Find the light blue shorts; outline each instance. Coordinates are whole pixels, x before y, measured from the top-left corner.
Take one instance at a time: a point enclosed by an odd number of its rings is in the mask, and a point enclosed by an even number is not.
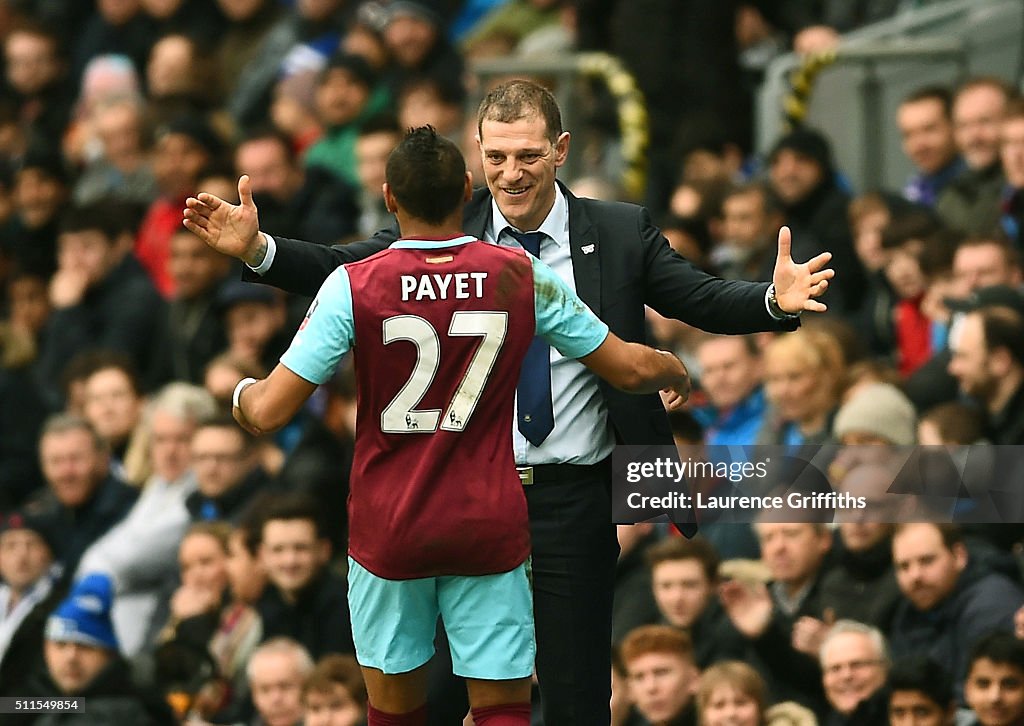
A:
[[[441,616],[449,640],[454,673],[462,677],[486,680],[508,680],[532,676],[536,651],[532,599],[527,562],[506,573],[478,576],[445,576],[405,580],[389,580],[375,576],[349,556],[349,598],[353,638],[359,663],[387,674],[405,673],[424,665],[433,657],[437,620]]]

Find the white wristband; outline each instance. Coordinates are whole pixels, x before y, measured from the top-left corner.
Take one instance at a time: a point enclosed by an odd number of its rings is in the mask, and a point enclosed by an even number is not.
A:
[[[248,377],[239,381],[234,390],[232,396],[232,405],[236,408],[240,408],[240,396],[242,391],[248,386],[258,382],[256,378]]]

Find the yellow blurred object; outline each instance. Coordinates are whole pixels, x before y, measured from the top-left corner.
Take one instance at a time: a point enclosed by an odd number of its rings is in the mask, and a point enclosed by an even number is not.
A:
[[[183,719],[187,715],[192,703],[192,696],[188,693],[180,691],[173,691],[166,694],[165,698],[167,702],[172,708],[179,719]]]

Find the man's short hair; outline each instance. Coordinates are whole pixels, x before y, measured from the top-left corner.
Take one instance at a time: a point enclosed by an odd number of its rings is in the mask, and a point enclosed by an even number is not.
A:
[[[672,626],[664,625],[647,625],[638,627],[629,632],[620,646],[620,659],[624,667],[628,669],[629,663],[639,657],[652,653],[660,653],[676,655],[688,661],[693,661],[693,644],[689,634]]]
[[[60,376],[59,385],[61,392],[66,399],[69,395],[73,384],[81,384],[105,363],[111,352],[105,349],[87,349],[72,357],[62,368]]]
[[[943,666],[927,656],[917,655],[904,658],[895,662],[889,674],[888,681],[889,691],[913,691],[920,692],[942,709],[949,708],[954,699],[952,678]]]
[[[887,643],[884,635],[878,628],[854,620],[844,619],[836,622],[829,630],[823,640],[819,649],[819,662],[823,662],[826,653],[833,640],[844,634],[859,634],[868,638],[884,666],[888,667],[891,662]]]
[[[413,217],[434,224],[442,222],[454,213],[463,199],[466,168],[464,158],[456,145],[437,133],[433,127],[423,126],[409,131],[405,137],[391,153],[386,164],[386,180],[397,202]]]
[[[714,547],[706,540],[702,538],[687,539],[682,537],[670,536],[652,546],[646,553],[647,564],[652,571],[660,563],[693,559],[699,562],[706,577],[709,582],[715,582],[717,578],[720,559]]]
[[[735,335],[713,334],[705,334],[696,341],[694,348],[697,352],[706,343],[712,342],[721,339],[737,340],[743,343],[743,348],[747,355],[756,358],[761,358],[761,348],[755,335]]]
[[[282,494],[272,495],[261,500],[258,513],[259,521],[259,537],[262,542],[262,534],[267,523],[274,521],[293,521],[298,520],[310,522],[313,526],[318,539],[324,536],[321,513],[322,507],[318,505],[317,501],[307,494],[299,492],[291,492]]]
[[[227,429],[233,431],[240,439],[243,443],[243,452],[249,453],[255,448],[256,440],[253,436],[239,426],[230,414],[219,412],[211,416],[205,417],[198,421],[193,433],[193,437],[201,430],[206,428]]]
[[[260,141],[271,141],[279,145],[287,162],[292,165],[296,164],[296,154],[291,140],[289,136],[280,130],[273,126],[268,125],[257,127],[245,133],[242,137],[235,145],[236,151],[243,144]],[[228,174],[229,179],[233,174]]]
[[[550,91],[534,81],[523,79],[514,79],[501,84],[489,91],[480,103],[477,116],[478,132],[482,138],[482,124],[486,119],[503,123],[511,123],[537,114],[545,123],[548,138],[553,145],[561,135],[563,130],[560,110],[557,101]]]
[[[781,203],[771,187],[760,181],[753,181],[729,187],[723,197],[723,204],[727,200],[733,197],[755,194],[759,196],[762,202],[764,216],[782,215]]]
[[[401,136],[403,132],[396,117],[394,115],[386,113],[380,113],[369,117],[360,127],[358,131],[358,137],[363,137],[383,133]]]
[[[449,106],[456,106],[461,110],[466,100],[466,92],[462,83],[444,81],[436,77],[423,75],[410,79],[401,85],[398,92],[398,101],[399,105],[406,103],[409,95],[417,91],[425,90],[433,95],[439,103]]]
[[[112,244],[123,230],[123,225],[119,224],[114,215],[100,203],[71,206],[64,211],[59,220],[59,233],[63,234],[87,232],[95,231],[101,233],[108,244]]]
[[[1004,259],[1004,263],[1011,268],[1016,268],[1020,267],[1020,255],[1009,239],[1001,235],[993,235],[989,236],[968,237],[959,241],[957,245],[957,250],[966,247],[977,247],[989,245],[996,247],[1000,252]]]
[[[980,317],[985,337],[986,350],[990,352],[1000,348],[1005,348],[1018,366],[1024,366],[1024,320],[1019,313],[1011,308],[1003,306],[982,307],[976,312]]]
[[[933,527],[939,532],[943,544],[950,552],[957,545],[964,545],[964,540],[962,530],[956,525],[948,523],[915,523],[910,522],[897,524],[894,530],[893,537],[894,539],[909,527],[919,524],[923,524]]]
[[[43,424],[40,434],[40,441],[48,435],[59,434],[79,430],[88,434],[93,444],[94,449],[98,452],[108,452],[108,443],[99,433],[93,425],[85,418],[75,414],[61,412],[50,416]]]
[[[168,384],[158,390],[147,407],[147,415],[150,422],[154,413],[162,413],[172,416],[178,420],[194,422],[214,416],[217,412],[217,405],[215,399],[205,388],[185,382],[177,381]]]
[[[968,672],[978,660],[986,659],[998,664],[1008,664],[1024,673],[1024,641],[1018,639],[1010,632],[997,631],[984,636],[974,644],[970,651]]]
[[[895,249],[912,240],[918,240],[926,242],[936,237],[943,228],[942,223],[931,210],[923,209],[914,209],[895,216],[883,230],[881,237],[881,245],[883,249]]]
[[[135,362],[130,356],[120,351],[104,351],[104,355],[95,359],[95,367],[85,380],[87,380],[99,372],[107,370],[118,370],[126,377],[135,396],[140,397],[144,394],[142,383]]]
[[[962,445],[968,445],[976,442],[984,436],[984,418],[982,412],[977,408],[958,401],[950,401],[931,408],[921,415],[919,422],[929,422],[935,426],[944,441]]]
[[[362,707],[366,707],[368,698],[365,684],[360,667],[355,658],[349,655],[335,654],[330,654],[320,660],[306,679],[303,688],[303,698],[310,692],[330,694],[335,684],[343,686],[353,700]]]
[[[923,101],[934,100],[939,102],[942,107],[944,116],[948,119],[951,119],[953,97],[951,92],[947,87],[938,85],[931,85],[917,89],[906,96],[900,103],[901,107],[906,105]]]
[[[849,221],[852,227],[861,219],[869,214],[880,213],[890,214],[890,209],[886,200],[880,192],[876,191],[870,191],[855,197],[849,202],[847,209]]]
[[[829,525],[821,522],[794,521],[787,523],[791,526],[796,525],[807,526],[811,527],[815,535],[819,537],[826,536],[831,536],[833,530]],[[758,527],[763,524],[780,524],[770,516],[770,512],[765,511],[758,514],[753,523],[753,529],[756,536],[760,539],[761,535]]]
[[[291,638],[283,637],[276,637],[268,640],[256,648],[250,655],[246,668],[247,681],[252,682],[255,669],[254,665],[260,656],[274,654],[288,654],[293,656],[302,680],[306,679],[315,666],[313,661],[307,650],[299,643]]]
[[[1004,98],[1008,100],[1017,97],[1018,93],[1011,83],[1000,77],[992,75],[981,75],[972,77],[965,80],[954,90],[954,103],[966,92],[979,88],[991,88],[1002,94]]]

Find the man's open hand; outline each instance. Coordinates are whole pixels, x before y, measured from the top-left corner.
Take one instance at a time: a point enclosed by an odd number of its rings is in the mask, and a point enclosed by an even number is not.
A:
[[[237,258],[254,267],[262,262],[266,254],[266,242],[260,234],[257,209],[253,201],[250,180],[247,175],[242,175],[238,180],[239,205],[234,205],[212,194],[204,192],[186,200],[186,208],[183,213],[183,225],[214,249],[224,254]]]
[[[784,312],[795,314],[805,311],[823,312],[828,308],[824,304],[814,299],[821,296],[827,289],[829,279],[835,276],[835,270],[824,267],[832,258],[831,252],[824,252],[805,263],[795,263],[791,255],[791,230],[784,226],[779,230],[777,259],[773,275],[777,303]]]

